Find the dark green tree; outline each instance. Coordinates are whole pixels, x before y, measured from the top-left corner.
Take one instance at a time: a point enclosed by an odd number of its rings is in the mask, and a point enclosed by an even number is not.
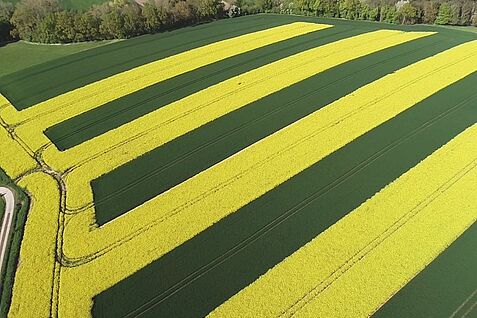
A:
[[[122,6],[121,11],[123,22],[123,31],[124,37],[128,38],[139,35],[144,33],[145,28],[145,24],[144,19],[141,13],[141,8],[135,2],[131,2]]]
[[[195,0],[195,4],[197,12],[198,17],[200,20],[213,18],[217,17],[221,14],[223,13],[223,5],[221,1],[219,0]]]
[[[396,15],[397,13],[397,18],[401,24],[412,24],[416,23],[418,16],[418,10],[410,3],[405,3],[397,10]]]
[[[317,16],[330,17],[339,17],[339,4],[338,0],[315,0],[312,6],[312,8]]]
[[[443,2],[439,8],[439,10],[435,23],[441,25],[446,25],[451,24],[452,20],[452,14],[453,14],[451,6],[447,3],[445,2],[444,4]]]
[[[39,27],[43,20],[48,16],[49,21],[41,27],[44,29],[49,29],[55,18],[49,15],[60,10],[59,2],[56,0],[23,0],[17,3],[15,11],[10,21],[14,26],[13,35],[25,40],[32,41],[39,41],[39,32],[43,32]]]
[[[235,5],[239,7],[242,14],[254,14],[259,12],[262,10],[259,6],[257,1],[255,0],[235,0]],[[284,0],[286,4],[287,8],[290,4],[286,2],[289,0]],[[291,12],[286,12],[289,13]]]
[[[114,8],[111,12],[107,13],[102,16],[102,20],[100,26],[100,34],[106,39],[113,39],[124,38],[126,35],[124,31],[124,20],[120,10],[118,8]]]
[[[56,23],[55,34],[58,42],[63,43],[70,43],[74,41],[76,37],[76,31],[74,23],[75,19],[75,13],[70,11],[61,11],[54,13]]]
[[[258,9],[262,12],[267,12],[271,10],[273,6],[273,1],[271,0],[256,0],[256,4]]]
[[[79,42],[84,41],[91,41],[101,39],[99,31],[100,26],[101,22],[101,19],[94,15],[89,11],[87,12],[80,12],[75,15],[74,22],[74,27],[76,31],[75,36],[75,41]]]
[[[162,25],[159,14],[159,10],[157,6],[152,2],[147,2],[149,3],[145,3],[142,9],[142,14],[144,18],[144,27],[147,32],[151,33],[158,32],[161,28]]]
[[[340,17],[351,20],[355,20],[358,19],[360,10],[360,1],[358,0],[340,0],[339,11],[340,9]]]
[[[43,18],[38,24],[36,32],[33,34],[32,41],[46,43],[58,43],[59,41],[56,32],[56,18],[55,13],[50,13]]]
[[[293,1],[294,5],[294,8],[296,13],[300,14],[304,14],[311,11],[312,9],[312,4],[311,0],[295,0]]]
[[[395,23],[398,21],[397,10],[395,6],[393,5],[389,5],[385,4],[381,6],[380,13],[380,21],[382,22],[391,23]]]
[[[378,7],[372,7],[372,5],[371,4],[366,2],[362,2],[360,6],[360,8],[358,18],[360,20],[368,20],[375,21],[378,17]]]

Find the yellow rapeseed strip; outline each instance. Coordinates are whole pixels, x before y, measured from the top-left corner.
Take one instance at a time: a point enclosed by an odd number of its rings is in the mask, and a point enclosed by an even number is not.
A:
[[[36,162],[19,143],[16,142],[4,127],[0,125],[0,167],[13,179],[34,168],[37,164]],[[0,104],[7,103],[9,104],[4,97],[0,93]],[[1,123],[1,116],[0,121]]]
[[[115,248],[123,249],[125,259],[134,254],[132,250],[147,251],[146,255],[122,263],[133,272],[151,261],[156,259],[238,209],[360,136],[438,91],[477,70],[477,40],[471,44],[463,45],[409,66],[363,87],[352,93],[258,142],[182,183],[116,219],[98,228],[90,228],[94,221],[94,212],[92,208],[71,218],[65,230],[64,251],[69,258],[79,258],[98,252],[105,253]],[[75,193],[86,192],[83,188],[74,189]]]
[[[94,215],[92,210],[70,217],[65,234],[65,250],[67,255],[80,257],[84,253],[92,253],[111,244],[132,233],[139,234],[130,240],[123,240],[106,254],[78,267],[62,269],[62,291],[59,309],[61,315],[80,316],[90,310],[92,297],[151,262],[244,204],[248,200],[273,187],[273,179],[288,174],[293,174],[297,167],[294,162],[303,162],[303,149],[321,149],[322,144],[315,145],[303,144],[303,148],[290,148],[288,156],[277,156],[272,163],[252,170],[250,174],[232,183],[234,186],[219,188],[216,195],[211,194],[201,201],[199,196],[205,197],[207,189],[214,190],[214,185],[226,184],[227,180],[248,171],[243,166],[248,161],[253,161],[249,165],[253,167],[253,162],[259,162],[264,153],[275,154],[284,149],[275,143],[270,147],[261,148],[267,141],[263,140],[250,148],[187,181],[181,185],[100,228],[91,230],[89,226]],[[405,72],[397,73],[364,88],[338,102],[342,108],[352,105],[357,108],[370,103],[365,97],[373,92],[380,92],[389,98],[378,99],[379,93],[372,98],[376,103],[366,114],[357,118],[350,118],[350,122],[363,123],[368,122],[389,107],[394,108],[402,103],[401,108],[411,107],[407,103],[412,103],[432,92],[425,91],[434,88],[423,84],[434,83],[438,86],[463,76],[458,67],[446,69],[456,77],[445,78],[438,72],[425,79],[422,72],[417,72],[418,66],[428,71],[446,64],[442,60],[430,59],[431,68],[424,68],[428,64],[420,62]],[[324,146],[349,128],[352,133],[354,126],[346,121],[323,136]],[[170,208],[176,214],[164,219],[168,205],[174,206],[173,200],[177,200],[176,209]],[[414,98],[403,86],[407,85],[406,78],[416,85],[409,85],[408,89],[422,94]],[[336,104],[321,110],[322,116],[328,117],[325,111],[337,110],[341,108]],[[120,258],[122,262],[113,268],[107,265]],[[292,139],[296,131],[289,128],[289,134]],[[217,173],[221,175],[219,181],[215,181]],[[416,77],[423,77],[422,81],[415,81]],[[336,249],[331,249],[329,253],[338,253]],[[391,83],[403,83],[403,85],[391,85]],[[424,87],[424,90],[416,90],[416,87]],[[286,173],[276,168],[283,167]],[[180,211],[181,203],[186,203]],[[356,98],[357,105],[351,102]],[[379,89],[383,83],[389,83]],[[302,122],[291,126],[300,126]],[[282,142],[288,138],[279,138]],[[293,141],[287,141],[285,147]],[[389,95],[390,91],[396,94]],[[416,72],[415,77],[410,76]],[[362,98],[366,100],[359,103]]]
[[[358,208],[217,309],[211,316],[226,317],[264,317],[289,316],[307,306],[299,306],[314,299],[315,295],[327,295],[322,290],[336,280],[347,279],[347,284],[336,293],[326,298],[327,303],[313,304],[306,313],[314,317],[364,317],[373,311],[460,234],[477,218],[477,198],[472,195],[477,185],[477,143],[477,124],[460,135]],[[81,316],[90,311],[93,297],[116,282],[130,275],[128,266],[139,266],[145,260],[149,262],[150,254],[155,252],[154,244],[148,238],[142,237],[139,247],[128,246],[129,252],[121,247],[88,263],[75,267],[62,269],[61,284],[60,316]],[[385,257],[379,262],[374,258],[365,258],[364,264],[374,264],[354,274],[352,281],[345,276],[338,278],[366,253],[378,251]],[[121,264],[112,270],[108,263],[121,258]],[[385,281],[393,267],[397,271],[392,280]],[[405,232],[399,236],[392,234],[394,229]],[[461,200],[463,196],[472,199],[468,202]],[[340,306],[351,299],[349,306]],[[386,243],[387,238],[391,233],[391,241]],[[407,271],[400,272],[404,264]]]
[[[35,160],[14,140],[13,140],[9,134],[4,128],[0,126],[0,167],[13,179],[34,168],[37,164]]]
[[[35,129],[35,133],[39,138],[32,139],[32,147],[39,147],[38,143],[44,143],[47,138],[39,133],[53,125],[114,100],[176,76],[215,62],[271,44],[305,34],[331,27],[330,25],[300,22],[290,24],[248,34],[213,43],[140,66],[63,94],[19,112],[12,107],[3,111],[5,120],[9,123],[17,123],[31,120],[30,127]]]
[[[404,227],[386,241],[361,262],[354,267],[320,297],[298,312],[297,317],[367,317],[374,312],[445,249],[477,220],[477,203],[475,193],[477,186],[477,172],[474,168],[471,176],[467,177],[468,183],[462,182],[459,187],[452,188],[451,193],[439,199],[427,208],[408,225]],[[471,198],[469,203],[461,199],[463,195]]]
[[[224,217],[297,173],[327,154],[430,95],[474,71],[477,66],[474,59],[458,52],[464,51],[472,55],[477,43],[461,46],[415,64],[366,86],[250,147],[192,178],[128,213],[99,228],[91,228],[95,213],[92,209],[68,218],[64,239],[65,254],[69,257],[77,258],[99,251],[107,252],[80,266],[62,269],[59,310],[61,316],[81,316],[89,312],[93,296],[125,278]],[[330,249],[329,254],[341,254],[340,250]],[[112,262],[118,266],[111,267]]]
[[[90,181],[153,149],[213,120],[262,98],[332,67],[362,56],[418,38],[429,35],[431,33],[409,33],[398,31],[381,30],[346,39],[305,51],[243,74],[196,93],[104,134],[63,152],[59,152],[53,147],[48,148],[44,153],[43,159],[56,169],[62,171],[78,164],[84,164],[67,176],[68,194],[68,207],[79,207],[92,201],[91,191],[86,190]]]
[[[58,222],[60,197],[57,183],[53,178],[43,173],[34,173],[25,177],[20,181],[19,185],[26,188],[31,198],[31,205],[25,227],[24,236],[22,240],[18,267],[15,276],[12,301],[8,317],[50,317],[50,306],[53,283],[53,272],[55,261],[55,246]]]
[[[477,219],[477,196],[473,195],[477,186],[477,125],[474,125],[437,151],[317,237],[212,312],[209,317],[289,317],[293,315],[315,317],[367,317],[435,257]]]

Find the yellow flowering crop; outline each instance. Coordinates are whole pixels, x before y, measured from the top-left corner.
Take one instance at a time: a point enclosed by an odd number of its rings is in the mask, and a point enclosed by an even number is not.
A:
[[[296,22],[290,24],[248,34],[210,44],[143,65],[60,95],[19,112],[11,107],[5,114],[5,120],[9,123],[17,123],[31,120],[27,132],[33,127],[32,139],[27,139],[31,147],[37,149],[48,141],[41,133],[46,128],[87,111],[101,106],[106,103],[135,92],[146,87],[226,58],[246,52],[271,44],[315,31],[325,29],[332,26],[302,22]]]
[[[367,317],[429,263],[467,228],[477,220],[477,198],[474,194],[477,183],[477,126],[474,125],[399,178],[352,212],[220,306],[209,317],[289,317],[293,315],[311,317]]]
[[[77,267],[62,267],[61,273],[60,301],[58,305],[59,315],[64,317],[89,315],[92,297],[151,262],[228,214],[294,175],[327,154],[435,92],[473,71],[476,64],[472,56],[475,50],[469,50],[469,45],[453,49],[437,56],[415,64],[366,86],[284,129],[205,171],[117,219],[98,229],[89,227],[94,217],[93,210],[68,217],[65,235],[65,251],[68,256],[79,257],[105,248],[109,252]],[[466,50],[470,57],[456,55],[456,51]],[[467,158],[456,151],[456,156],[462,160]],[[323,149],[318,154],[310,149]],[[368,223],[366,230],[373,228]],[[445,166],[455,167],[444,162]],[[172,231],[179,227],[181,231]],[[466,154],[472,153],[467,149]]]
[[[245,73],[170,104],[129,123],[61,153],[51,146],[44,151],[43,158],[56,170],[75,168],[64,177],[67,188],[66,203],[70,209],[85,208],[82,212],[66,211],[59,213],[60,196],[55,180],[40,172],[23,177],[21,184],[32,194],[32,208],[26,225],[10,313],[12,317],[49,316],[50,302],[60,317],[89,317],[94,296],[129,276],[250,202],[261,196],[348,143],[442,89],[477,70],[477,41],[466,43],[411,65],[369,84],[267,137],[100,227],[96,226],[90,182],[105,173],[173,139],[252,102],[339,64],[408,41],[433,34],[429,32],[407,32],[382,30],[339,41],[309,50]],[[366,316],[373,311],[477,219],[477,199],[470,191],[477,187],[477,124],[460,135],[270,271],[211,314],[217,316],[258,316],[298,314],[316,316]],[[224,58],[262,46],[266,38],[271,43],[329,26],[304,23],[296,23],[216,43],[136,68],[65,94],[18,113],[9,104],[0,111],[9,123],[22,123],[14,130],[35,150],[49,142],[41,132],[49,126],[157,82]],[[60,228],[64,265],[54,262],[59,217],[64,218],[65,229]],[[381,286],[376,279],[364,280],[370,271],[383,275],[383,266],[390,264],[394,276]],[[425,247],[416,258],[405,258],[422,241]],[[403,268],[394,266],[396,256],[404,259]],[[373,287],[367,298],[359,297],[361,292]],[[350,304],[337,309],[335,301]],[[0,126],[0,146],[5,139]],[[469,196],[469,201],[460,200],[462,193]],[[319,289],[325,284],[331,287],[324,292]],[[238,39],[251,45],[237,45]],[[373,246],[376,237],[383,239]],[[30,285],[33,278],[39,285]]]
[[[28,155],[22,147],[15,141],[11,137],[8,133],[4,128],[0,126],[0,166],[13,180],[22,174],[32,169],[36,166],[36,161],[32,157]]]
[[[360,136],[450,84],[477,70],[477,40],[416,63],[369,84],[258,142],[182,183],[116,219],[96,229],[89,229],[94,222],[94,210],[91,208],[72,217],[66,227],[64,237],[64,252],[69,257],[75,259],[98,252],[105,253],[117,248],[124,251],[125,266],[131,266],[131,273],[140,268],[133,268],[132,264],[143,261],[143,266],[199,233],[216,222],[253,200]],[[147,251],[145,255],[132,260],[133,250]],[[86,192],[84,187],[76,189],[75,193]]]
[[[0,166],[10,177],[14,179],[26,172],[34,168],[37,164],[35,160],[14,140],[4,127],[0,125]],[[11,106],[9,102],[0,94],[0,105],[7,105]],[[3,108],[0,112],[0,123],[1,121],[1,117],[3,114]]]
[[[429,35],[431,33],[408,33],[397,31],[381,30],[346,39],[305,51],[240,75],[208,88],[159,109],[149,114],[63,152],[59,152],[53,147],[49,147],[43,154],[43,159],[56,169],[62,171],[70,167],[83,164],[80,168],[76,168],[67,178],[69,195],[67,200],[67,206],[73,208],[81,207],[92,201],[91,191],[86,190],[90,181],[155,148],[206,123],[266,96],[339,64],[414,39]]]
[[[447,195],[439,198],[410,224],[405,226],[381,245],[361,262],[342,277],[336,285],[332,285],[321,297],[312,302],[299,313],[297,317],[367,317],[374,312],[406,283],[427,265],[477,220],[476,210],[477,206],[475,191],[477,184],[477,172],[474,168],[471,176],[466,177],[467,183],[460,183],[460,187],[453,187],[451,192]],[[462,199],[463,195],[471,198],[469,203]],[[472,210],[464,210],[470,206]]]
[[[23,178],[20,183],[20,187],[25,187],[31,197],[31,204],[21,245],[19,265],[15,275],[12,301],[8,317],[50,317],[50,307],[56,249],[55,249],[59,212],[59,204],[60,200],[58,186],[53,178],[43,173],[34,173]]]

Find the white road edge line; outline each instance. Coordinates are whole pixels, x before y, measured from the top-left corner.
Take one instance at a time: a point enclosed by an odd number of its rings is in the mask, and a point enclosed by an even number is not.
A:
[[[10,189],[6,187],[0,187],[0,196],[3,196],[5,203],[5,212],[0,233],[0,278],[3,273],[4,263],[5,258],[5,254],[7,249],[9,238],[12,225],[14,209],[15,209],[15,199],[14,192]]]

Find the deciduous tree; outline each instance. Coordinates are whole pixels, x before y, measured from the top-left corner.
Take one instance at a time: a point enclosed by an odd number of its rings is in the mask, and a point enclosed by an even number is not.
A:
[[[30,41],[38,41],[38,33],[39,27],[43,20],[48,16],[50,21],[45,24],[50,24],[49,26],[45,25],[43,27],[51,28],[51,24],[54,19],[49,15],[60,10],[60,6],[58,0],[23,0],[17,4],[15,11],[10,21],[11,21],[15,28],[12,32],[20,38]]]
[[[451,6],[447,3],[442,3],[439,9],[438,15],[435,21],[436,24],[443,25],[451,24],[452,18],[452,10]]]

